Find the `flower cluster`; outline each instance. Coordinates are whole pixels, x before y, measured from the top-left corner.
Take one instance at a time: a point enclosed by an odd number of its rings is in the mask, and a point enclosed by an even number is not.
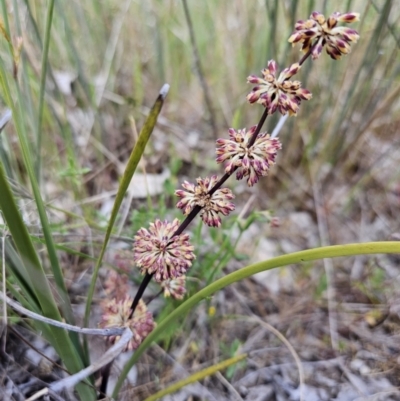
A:
[[[277,65],[273,59],[268,62],[268,67],[262,70],[263,79],[251,74],[247,79],[247,83],[257,84],[247,96],[247,100],[251,103],[257,103],[261,104],[267,109],[269,114],[273,114],[277,110],[282,114],[297,115],[301,100],[307,100],[311,99],[312,95],[307,89],[301,88],[301,81],[290,81],[289,79],[299,71],[301,67],[298,63],[293,64],[288,68],[284,69],[276,80]]]
[[[114,270],[113,269],[109,269],[106,276],[103,287],[104,287],[104,291],[108,298],[114,298],[119,299],[125,296],[129,289],[128,282],[128,276],[125,274],[121,274]]]
[[[310,19],[304,21],[302,20],[298,21],[295,26],[295,32],[289,37],[289,42],[293,44],[302,43],[302,50],[306,53],[311,49],[311,55],[313,59],[318,59],[325,44],[326,46],[326,52],[334,59],[340,59],[342,54],[348,54],[350,51],[350,46],[352,42],[356,43],[359,38],[359,36],[356,30],[344,27],[337,27],[338,22],[351,23],[359,20],[359,14],[351,12],[342,14],[338,12],[334,12],[327,20],[321,13],[315,11],[310,15]]]
[[[220,213],[225,216],[235,209],[234,205],[230,200],[234,198],[231,190],[227,188],[223,188],[216,190],[212,195],[208,194],[218,181],[218,177],[214,175],[205,179],[197,178],[197,185],[185,181],[181,186],[186,190],[178,190],[174,193],[181,199],[177,204],[177,208],[182,209],[185,215],[188,215],[195,206],[201,206],[200,216],[205,224],[214,227],[220,227],[221,223]]]
[[[358,20],[358,13],[333,13],[327,20],[320,12],[313,12],[308,20],[296,22],[294,33],[288,38],[291,44],[302,43],[302,49],[306,54],[300,61],[289,66],[278,75],[276,62],[272,59],[262,71],[262,78],[251,74],[247,79],[248,83],[255,85],[247,97],[248,102],[261,104],[266,110],[258,126],[236,130],[229,128],[229,139],[217,139],[216,144],[217,163],[225,163],[225,175],[220,179],[215,175],[204,178],[197,178],[196,183],[183,182],[182,188],[175,192],[179,200],[176,206],[188,217],[181,226],[177,218],[172,222],[156,220],[147,228],[141,228],[135,236],[133,261],[143,274],[151,275],[161,285],[164,296],[182,299],[185,294],[186,273],[191,266],[195,256],[187,234],[181,233],[198,211],[202,219],[208,226],[221,227],[221,215],[226,216],[236,208],[231,201],[234,197],[230,189],[221,187],[224,181],[235,172],[238,180],[246,178],[249,186],[253,186],[261,177],[266,175],[269,169],[275,162],[277,151],[282,148],[280,141],[265,132],[259,133],[267,115],[273,114],[277,111],[283,115],[297,116],[302,100],[311,100],[312,94],[297,80],[291,80],[299,71],[306,58],[311,55],[314,60],[320,56],[324,45],[331,58],[336,59],[350,52],[350,44],[358,41],[359,35],[355,30],[337,26],[338,22],[350,23]],[[143,301],[140,300],[131,318],[132,299],[123,294],[127,289],[126,279],[117,277],[115,272],[109,272],[104,288],[112,299],[102,304],[104,311],[100,327],[129,327],[135,334],[126,349],[136,349],[143,340],[154,328],[155,324]],[[114,343],[119,337],[113,336],[109,340]],[[278,224],[275,219],[271,224]]]
[[[133,336],[127,345],[125,351],[137,349],[141,343],[154,328],[155,328],[156,324],[153,319],[151,312],[148,311],[146,306],[142,300],[140,300],[138,305],[134,312],[133,316],[129,318],[131,310],[132,298],[127,296],[123,299],[116,299],[114,298],[106,302],[103,307],[104,312],[99,326],[103,328],[123,327],[132,329]],[[120,338],[120,336],[108,336],[108,341],[112,344],[116,343]]]
[[[277,150],[281,149],[281,144],[277,138],[271,139],[269,134],[263,133],[258,135],[253,145],[249,144],[257,127],[254,126],[248,130],[244,129],[236,131],[232,128],[228,130],[230,139],[218,139],[216,152],[217,154],[217,163],[222,163],[227,161],[225,168],[226,173],[230,174],[237,168],[236,176],[238,180],[247,177],[247,182],[250,187],[259,181],[259,177],[266,175],[270,167],[275,161]]]
[[[137,233],[135,237],[134,258],[135,263],[141,270],[142,274],[153,274],[155,281],[160,283],[164,280],[176,278],[186,273],[195,258],[193,251],[195,249],[190,245],[188,234],[174,235],[179,226],[179,220],[176,219],[171,223],[164,221],[157,220],[153,223],[151,223],[149,229],[141,228]]]
[[[186,292],[185,284],[186,282],[186,276],[183,275],[175,279],[168,279],[161,282],[161,287],[163,288],[164,296],[167,297],[171,297],[179,300],[183,299],[184,296]]]

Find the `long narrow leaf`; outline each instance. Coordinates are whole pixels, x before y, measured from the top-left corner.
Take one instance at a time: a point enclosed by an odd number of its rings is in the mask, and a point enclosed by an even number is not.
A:
[[[133,149],[129,159],[118,190],[111,214],[102,248],[93,273],[90,288],[89,288],[85,311],[84,326],[87,326],[89,319],[92,301],[94,293],[97,278],[102,261],[117,215],[130,182],[144,151],[147,143],[153,130],[169,89],[169,85],[165,84],[161,89],[159,95],[152,108],[139,135],[138,140]]]
[[[237,363],[247,357],[247,354],[241,354],[234,357],[228,359],[217,364],[211,366],[193,374],[186,378],[177,382],[158,392],[145,399],[144,401],[155,401],[162,397],[173,393],[184,387],[189,384],[196,382],[214,374],[217,372]]]
[[[0,187],[2,191],[0,198],[0,205],[16,246],[30,278],[32,287],[39,302],[42,312],[46,316],[56,320],[61,320],[61,316],[50,288],[49,283],[33,245],[26,227],[22,219],[8,183],[3,167],[0,167]],[[23,112],[21,108],[21,95],[17,87],[18,100],[16,105],[13,100],[3,62],[0,59],[0,84],[7,103],[11,109],[22,152],[24,163],[29,176],[39,214],[53,272],[59,294],[63,301],[61,306],[66,318],[69,322],[73,321],[72,311],[62,274],[58,261],[44,205],[34,173],[25,132],[25,128],[22,119]],[[82,351],[76,348],[79,344],[75,340],[75,347],[72,343],[71,339],[66,331],[56,328],[51,328],[51,336],[46,336],[47,340],[51,342],[62,359],[69,371],[74,372],[81,370],[83,366]],[[95,395],[90,388],[82,384],[77,388],[82,398],[88,401],[94,399]]]
[[[46,24],[44,40],[42,55],[41,66],[41,75],[40,86],[39,101],[38,118],[36,136],[37,143],[36,150],[37,153],[36,174],[37,179],[40,180],[41,168],[41,158],[42,136],[42,126],[43,118],[44,100],[45,90],[47,70],[48,55],[49,51],[50,39],[50,35],[52,23],[54,6],[54,0],[50,0],[48,5],[46,19]]]
[[[275,268],[304,262],[329,258],[367,254],[392,253],[400,253],[400,242],[385,242],[380,242],[358,243],[352,244],[321,247],[280,256],[264,261],[247,266],[224,277],[216,281],[203,289],[188,299],[157,325],[156,329],[147,337],[126,364],[121,372],[113,393],[113,397],[117,399],[119,391],[129,371],[148,347],[164,333],[171,323],[185,315],[196,305],[202,300],[210,296],[229,285],[249,277],[257,273]]]
[[[18,100],[15,104],[11,96],[11,92],[8,81],[6,72],[3,63],[0,61],[0,78],[2,90],[6,101],[11,110],[21,148],[23,159],[30,181],[39,215],[41,222],[51,266],[58,292],[62,300],[62,302],[60,306],[68,323],[74,323],[73,315],[69,299],[63,278],[63,275],[58,260],[45,208],[34,172],[24,124],[22,120],[24,115],[22,105],[22,97],[17,84],[16,89]]]

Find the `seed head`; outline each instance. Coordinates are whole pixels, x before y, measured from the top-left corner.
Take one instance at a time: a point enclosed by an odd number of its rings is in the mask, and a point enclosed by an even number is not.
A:
[[[293,64],[288,68],[284,69],[276,80],[277,65],[273,59],[268,62],[268,67],[262,70],[263,78],[252,75],[247,78],[247,82],[256,85],[247,96],[247,100],[251,103],[259,103],[268,109],[268,113],[272,114],[277,110],[282,114],[296,115],[300,105],[301,100],[307,100],[311,99],[312,95],[307,89],[301,88],[301,82],[287,80],[299,71],[300,67],[298,63]]]
[[[129,319],[130,309],[132,302],[132,298],[128,296],[123,299],[118,300],[114,298],[102,304],[103,313],[101,321],[98,325],[102,328],[108,328],[121,327],[130,328],[133,333],[133,337],[126,346],[125,351],[137,349],[141,343],[154,328],[155,328],[156,324],[153,319],[151,312],[148,311],[146,306],[142,300],[140,300],[131,319]],[[120,338],[120,336],[108,336],[108,341],[112,344],[116,343]]]
[[[256,129],[256,125],[248,130],[244,129],[236,131],[232,128],[228,130],[230,139],[219,139],[216,141],[217,147],[216,151],[217,155],[216,162],[221,163],[227,161],[225,168],[226,173],[230,174],[237,168],[236,178],[239,180],[246,176],[248,185],[252,186],[259,181],[259,177],[266,175],[270,167],[275,161],[277,150],[281,149],[281,144],[277,138],[271,139],[269,134],[265,133],[260,133],[252,146],[247,147]]]
[[[295,25],[295,31],[290,37],[288,41],[293,44],[302,43],[302,51],[305,53],[312,49],[311,55],[314,60],[319,58],[323,48],[326,44],[326,51],[332,59],[336,60],[341,58],[342,54],[347,54],[351,51],[350,46],[352,42],[356,43],[359,38],[359,36],[356,30],[344,27],[337,27],[338,22],[351,23],[359,20],[359,13],[353,13],[353,12],[341,14],[340,12],[334,12],[327,20],[322,13],[314,11],[308,20],[300,20]]]
[[[151,223],[149,229],[141,228],[137,233],[135,237],[134,250],[134,260],[136,264],[141,270],[142,274],[154,274],[155,281],[160,282],[172,278],[176,278],[186,273],[195,258],[193,246],[190,245],[188,234],[174,235],[179,226],[179,220],[175,219],[172,223],[165,221],[163,222],[157,219],[154,223]]]
[[[182,209],[185,215],[188,215],[195,206],[200,206],[202,209],[200,213],[200,216],[206,225],[216,227],[220,227],[221,223],[220,213],[225,216],[235,209],[235,205],[229,201],[234,198],[234,196],[229,188],[220,188],[211,195],[208,194],[217,182],[219,178],[215,175],[204,179],[200,178],[197,178],[197,185],[186,181],[181,186],[186,190],[178,190],[174,193],[181,199],[177,204],[176,207]]]
[[[128,277],[127,275],[119,273],[112,269],[109,269],[106,276],[103,287],[106,294],[108,298],[115,298],[120,299],[125,297],[129,290]]]
[[[186,282],[186,276],[183,275],[175,279],[171,279],[165,280],[161,282],[161,285],[164,291],[164,297],[172,297],[179,300],[183,299],[184,296],[186,292],[185,284]]]

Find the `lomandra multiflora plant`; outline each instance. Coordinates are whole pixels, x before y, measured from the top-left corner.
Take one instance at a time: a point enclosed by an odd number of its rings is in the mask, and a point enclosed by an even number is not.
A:
[[[296,252],[246,266],[215,280],[186,299],[186,280],[195,257],[195,251],[185,230],[197,215],[210,227],[221,228],[223,218],[234,211],[234,193],[223,186],[229,177],[234,176],[252,186],[265,176],[274,164],[281,145],[279,139],[261,131],[267,117],[275,113],[292,116],[299,114],[302,101],[310,101],[311,93],[295,78],[309,57],[316,61],[325,51],[334,61],[348,53],[352,44],[358,40],[358,33],[340,24],[358,21],[357,13],[334,13],[328,18],[317,12],[312,13],[309,19],[297,22],[289,41],[294,45],[299,44],[304,55],[298,62],[280,70],[274,60],[270,60],[260,76],[248,76],[248,83],[253,86],[247,97],[248,102],[263,110],[262,117],[256,126],[230,128],[225,138],[218,139],[216,145],[216,162],[223,165],[224,175],[199,178],[194,182],[183,182],[181,188],[176,191],[177,207],[185,216],[182,220],[164,221],[157,219],[139,230],[135,236],[131,260],[144,278],[133,300],[129,295],[128,275],[110,271],[103,284],[106,296],[102,302],[101,328],[88,328],[98,273],[124,196],[156,122],[168,90],[168,84],[163,87],[146,120],[122,176],[101,249],[95,266],[87,295],[83,328],[75,326],[74,314],[60,262],[57,256],[57,250],[38,178],[42,169],[39,157],[36,166],[33,160],[42,153],[42,125],[46,88],[46,70],[50,41],[54,0],[49,0],[48,5],[41,68],[41,76],[38,111],[32,120],[24,101],[24,84],[20,86],[20,76],[28,78],[30,69],[24,69],[26,57],[19,57],[25,50],[22,41],[13,35],[7,12],[3,11],[0,32],[7,46],[9,58],[7,63],[5,50],[0,58],[0,85],[2,98],[7,105],[14,124],[12,134],[17,133],[19,146],[18,161],[23,163],[30,185],[40,224],[48,260],[44,264],[37,251],[27,224],[21,215],[21,204],[17,202],[18,192],[12,191],[13,176],[3,150],[0,156],[0,211],[5,221],[2,239],[2,264],[10,278],[1,272],[3,288],[0,292],[0,299],[24,316],[29,316],[33,325],[54,348],[71,375],[48,385],[31,399],[58,393],[74,386],[81,400],[94,400],[98,393],[93,386],[94,380],[85,379],[101,368],[103,377],[99,397],[104,395],[111,362],[123,350],[135,351],[122,368],[113,392],[114,399],[118,399],[118,394],[129,371],[146,349],[168,329],[174,321],[184,316],[199,302],[233,283],[272,268],[327,258],[383,253],[400,253],[399,241],[385,241],[328,246]],[[160,286],[159,294],[183,301],[156,324],[142,297],[146,288],[152,279]],[[107,336],[111,346],[95,363],[90,364],[86,336],[82,345],[78,334]],[[196,380],[239,361],[238,355],[195,374],[191,379]],[[36,125],[36,144],[32,142],[30,127]],[[128,273],[131,267],[121,262],[119,272]],[[4,288],[8,288],[19,303],[8,297]],[[160,396],[158,392],[148,399],[153,400]]]
[[[195,258],[195,251],[185,230],[198,214],[203,222],[210,227],[221,227],[221,216],[226,216],[236,208],[232,202],[234,196],[231,190],[222,186],[234,174],[237,180],[245,179],[250,187],[255,185],[269,170],[275,163],[277,154],[282,146],[278,138],[273,138],[266,132],[260,132],[267,116],[277,112],[283,115],[297,116],[302,102],[312,99],[311,92],[301,86],[301,82],[294,79],[307,59],[317,60],[325,48],[328,55],[335,60],[350,52],[351,44],[357,42],[359,35],[355,30],[338,24],[358,21],[359,17],[358,13],[344,13],[336,12],[325,18],[320,12],[313,12],[309,19],[298,21],[288,41],[294,45],[301,44],[301,50],[305,53],[300,60],[279,72],[275,60],[269,60],[266,68],[262,70],[262,78],[251,74],[246,81],[254,86],[247,96],[248,103],[260,105],[265,109],[258,124],[248,128],[228,129],[228,137],[216,140],[216,163],[224,165],[224,175],[220,178],[216,175],[197,179],[195,183],[185,181],[175,193],[179,200],[176,206],[184,213],[185,219],[181,222],[177,219],[171,222],[157,219],[139,230],[135,236],[133,255],[134,262],[144,278],[133,300],[127,294],[127,284],[116,272],[108,279],[106,287],[109,297],[102,303],[103,315],[99,326],[106,328],[123,326],[132,330],[134,336],[125,349],[130,350],[136,349],[155,326],[152,316],[142,299],[143,294],[151,279],[159,284],[165,297],[184,298],[186,276]],[[118,336],[108,337],[108,341],[113,342],[118,341]]]

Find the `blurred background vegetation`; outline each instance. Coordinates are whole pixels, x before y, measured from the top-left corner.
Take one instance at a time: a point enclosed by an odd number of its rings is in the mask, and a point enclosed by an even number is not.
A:
[[[338,61],[331,60],[325,53],[315,63],[308,59],[299,75],[303,85],[313,93],[313,99],[302,104],[298,117],[286,120],[279,135],[283,148],[271,173],[254,189],[232,182],[237,194],[237,212],[243,214],[226,220],[223,231],[210,230],[210,235],[194,223],[192,230],[200,255],[194,270],[194,285],[197,289],[215,278],[227,266],[240,267],[243,259],[254,257],[240,245],[239,238],[255,220],[252,210],[273,210],[283,223],[276,231],[259,227],[257,238],[269,235],[276,239],[280,252],[312,246],[372,240],[400,239],[400,150],[400,3],[389,0],[341,0],[333,2],[318,0],[286,1],[186,1],[190,20],[181,0],[100,0],[55,2],[51,31],[42,123],[39,111],[43,46],[46,36],[45,20],[49,1],[1,0],[2,14],[7,16],[12,47],[17,48],[18,37],[22,37],[22,49],[17,72],[10,56],[10,44],[4,37],[0,42],[0,56],[8,73],[15,99],[21,92],[22,122],[28,135],[29,148],[65,270],[67,285],[77,304],[83,295],[103,232],[120,176],[144,120],[162,85],[169,82],[171,88],[142,166],[147,173],[159,176],[168,171],[157,194],[139,199],[132,189],[133,208],[128,204],[119,222],[118,239],[129,243],[135,230],[154,218],[175,215],[173,191],[182,181],[222,170],[214,161],[214,139],[226,136],[228,127],[241,128],[256,124],[262,113],[260,106],[247,104],[246,95],[250,90],[245,77],[258,73],[272,57],[282,69],[302,57],[298,47],[293,48],[287,41],[297,20],[307,18],[313,9],[325,13],[355,11],[361,14],[360,21],[353,26],[360,34],[359,43],[352,46],[352,53]],[[350,276],[364,303],[384,303],[397,294],[390,282],[394,276],[378,264],[362,262],[362,270],[356,263],[344,264],[339,277],[329,279],[329,269],[316,276],[304,269],[294,289],[302,292],[305,277],[312,282],[312,300],[318,299],[333,282],[347,294]],[[24,219],[39,247],[43,239],[14,126],[10,122],[0,135],[0,157],[18,200]],[[292,226],[298,212],[307,213],[306,226],[296,231]],[[267,313],[285,310],[291,304],[285,298],[281,306],[276,298]],[[271,132],[280,119],[275,115],[267,120],[265,129]],[[76,276],[87,276],[82,287],[74,288]],[[307,242],[307,228],[318,237],[315,242]],[[0,113],[6,115],[6,102],[1,99]],[[118,260],[112,257],[107,261],[118,268]],[[286,238],[293,242],[288,248],[281,244]],[[342,295],[338,289],[336,301],[340,302]],[[222,352],[230,354],[229,347],[224,346]],[[214,257],[212,253],[217,245],[219,253]]]
[[[342,176],[346,184],[357,184],[340,199],[346,204],[375,179],[370,175],[397,151],[396,131],[398,127],[399,63],[398,4],[391,1],[338,1],[334,6],[326,1],[280,1],[190,2],[189,8],[202,71],[210,94],[209,105],[205,101],[203,88],[200,82],[182,1],[97,1],[56,3],[50,37],[49,62],[42,130],[37,133],[42,48],[47,1],[15,1],[2,2],[9,15],[12,40],[21,35],[24,43],[17,78],[23,94],[25,124],[30,134],[32,151],[42,162],[41,174],[48,191],[60,189],[80,202],[84,196],[102,193],[115,185],[116,161],[126,159],[133,142],[132,121],[140,129],[147,110],[163,83],[168,82],[171,88],[159,128],[162,132],[157,151],[165,154],[159,159],[161,164],[178,159],[198,167],[215,170],[211,145],[205,163],[201,151],[190,146],[190,141],[203,145],[216,136],[223,136],[230,125],[236,128],[257,124],[261,108],[246,104],[245,97],[251,86],[245,84],[248,74],[258,74],[269,59],[275,58],[281,68],[299,59],[301,54],[287,42],[295,22],[317,9],[328,15],[335,10],[355,10],[361,13],[361,21],[356,26],[362,38],[349,56],[335,63],[326,56],[315,62],[308,61],[301,73],[302,84],[313,92],[314,100],[303,104],[300,117],[288,120],[281,132],[283,150],[272,178],[263,182],[267,186],[279,185],[268,196],[289,199],[295,193],[297,198],[304,198],[310,178],[332,183],[331,176]],[[10,132],[2,141],[2,155],[10,177],[22,183],[24,172],[18,168],[18,149]],[[2,55],[11,74],[13,69],[7,51],[7,42],[2,40]],[[267,128],[271,132],[277,120],[276,116],[268,121]],[[366,145],[374,149],[365,161]],[[396,176],[382,183],[394,185]],[[214,117],[216,128],[209,125]]]

